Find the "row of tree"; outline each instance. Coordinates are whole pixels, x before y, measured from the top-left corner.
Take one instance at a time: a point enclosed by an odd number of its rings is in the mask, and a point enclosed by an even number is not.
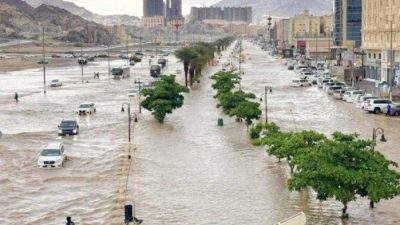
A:
[[[230,37],[225,37],[227,38],[220,39],[212,43],[199,42],[188,46],[183,47],[175,51],[175,55],[178,59],[182,61],[184,66],[185,82],[185,86],[188,86],[188,82],[192,86],[194,81],[199,79],[197,78],[201,73],[202,68],[207,65],[209,65],[214,58],[216,51],[219,55],[220,51],[225,49],[231,44],[234,39]],[[189,79],[187,78],[189,74]]]
[[[219,71],[210,77],[215,81],[212,85],[213,89],[217,90],[217,94],[213,97],[217,98],[219,103],[218,103],[217,107],[221,107],[225,113],[232,117],[236,117],[238,121],[239,120],[244,120],[247,126],[251,125],[253,119],[259,119],[261,115],[261,111],[259,108],[260,104],[253,100],[257,97],[252,93],[247,93],[241,90],[235,90],[236,85],[239,83],[239,76],[235,73],[231,71]]]
[[[357,197],[367,197],[370,201],[371,209],[378,202],[383,199],[390,199],[400,195],[400,174],[391,168],[398,166],[395,162],[388,160],[379,152],[375,150],[375,142],[368,140],[363,140],[359,138],[358,134],[345,134],[335,131],[330,139],[323,134],[313,131],[289,132],[284,132],[276,125],[272,123],[268,124],[259,123],[251,127],[249,131],[251,138],[260,140],[260,144],[267,146],[267,150],[268,154],[287,161],[292,175],[288,182],[289,189],[292,191],[301,191],[309,187],[313,189],[317,194],[317,199],[322,200],[333,198],[341,202],[344,206],[342,212],[344,217],[348,217],[347,210],[348,203],[357,199]]]
[[[143,89],[140,94],[141,94],[146,98],[140,104],[146,109],[152,112],[153,116],[158,122],[163,123],[165,118],[167,114],[171,114],[173,110],[182,107],[184,99],[183,93],[188,92],[188,88],[177,83],[174,75],[162,75],[158,80],[153,82],[153,88]]]

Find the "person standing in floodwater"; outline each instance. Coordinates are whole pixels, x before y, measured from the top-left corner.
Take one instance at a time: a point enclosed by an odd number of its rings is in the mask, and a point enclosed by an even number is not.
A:
[[[17,103],[18,103],[18,99],[19,97],[17,92],[15,92],[15,94],[14,98],[16,102]]]

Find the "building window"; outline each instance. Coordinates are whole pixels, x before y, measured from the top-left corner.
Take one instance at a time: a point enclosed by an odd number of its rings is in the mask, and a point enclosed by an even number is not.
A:
[[[376,53],[374,53],[374,57],[372,58],[376,59]]]
[[[381,59],[381,53],[379,53],[379,59]]]

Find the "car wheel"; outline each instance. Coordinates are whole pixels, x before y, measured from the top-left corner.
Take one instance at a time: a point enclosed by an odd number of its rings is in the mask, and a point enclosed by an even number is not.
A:
[[[396,111],[394,114],[394,116],[400,116],[400,112]]]
[[[381,109],[379,108],[375,108],[374,111],[375,114],[377,114],[381,113]]]

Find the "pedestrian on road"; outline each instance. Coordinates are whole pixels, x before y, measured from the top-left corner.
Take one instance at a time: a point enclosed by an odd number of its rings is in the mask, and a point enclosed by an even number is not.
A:
[[[99,79],[99,72],[97,72],[97,79]]]
[[[15,92],[15,94],[14,98],[16,102],[17,103],[18,103],[18,99],[19,97],[17,92]]]
[[[391,105],[390,102],[387,106],[387,111],[386,115],[389,116],[391,115]]]
[[[66,225],[75,225],[75,224],[72,220],[70,216],[66,217],[67,222]]]

